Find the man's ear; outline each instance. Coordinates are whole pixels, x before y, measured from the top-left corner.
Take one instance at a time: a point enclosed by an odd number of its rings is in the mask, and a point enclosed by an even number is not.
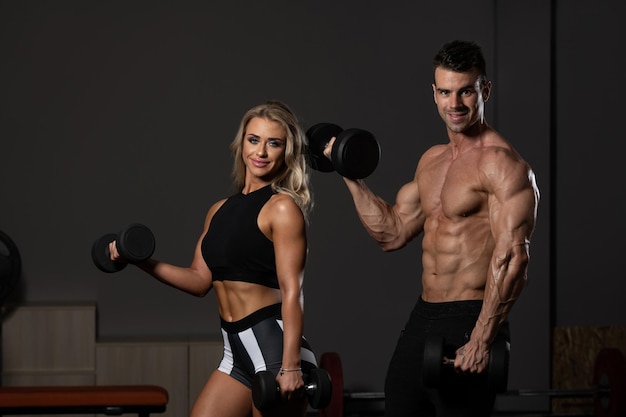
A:
[[[490,81],[486,81],[483,87],[482,92],[483,101],[486,102],[487,102],[490,96],[490,94],[492,86],[492,82]]]

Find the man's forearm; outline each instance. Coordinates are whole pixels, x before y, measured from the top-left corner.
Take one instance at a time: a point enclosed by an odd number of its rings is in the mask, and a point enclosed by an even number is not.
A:
[[[498,331],[512,309],[514,304],[519,297],[525,286],[528,261],[528,257],[525,245],[515,247],[505,256],[498,259],[495,255],[492,264],[492,269],[489,274],[486,285],[482,309],[477,321],[472,337],[478,338],[479,343],[485,343],[488,347],[495,338]]]
[[[378,196],[373,193],[362,180],[352,180],[345,178],[346,184],[352,196],[353,200],[359,219],[370,236],[385,250],[396,249],[404,245],[393,245],[399,235],[399,220],[395,214],[393,208],[388,203]]]

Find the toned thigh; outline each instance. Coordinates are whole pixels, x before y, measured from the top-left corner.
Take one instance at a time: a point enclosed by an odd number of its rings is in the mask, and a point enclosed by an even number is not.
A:
[[[242,383],[225,373],[216,370],[212,374],[199,395],[192,409],[190,417],[294,417],[306,415],[307,405],[306,398],[303,394],[289,401],[278,401],[273,408],[262,413],[253,405],[251,390]]]
[[[305,417],[308,404],[304,393],[299,393],[302,395],[297,395],[289,400],[287,401],[282,399],[276,402],[272,408],[261,412],[255,407],[253,409],[253,417]]]
[[[212,374],[198,396],[192,409],[190,417],[247,417],[252,416],[252,397],[250,389],[235,379],[220,371],[215,370]]]

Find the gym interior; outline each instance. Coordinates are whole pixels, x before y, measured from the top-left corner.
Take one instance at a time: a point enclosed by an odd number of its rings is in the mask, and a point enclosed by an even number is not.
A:
[[[506,391],[499,395],[494,415],[624,415],[625,377],[618,352],[626,352],[625,283],[621,267],[626,229],[620,135],[614,131],[621,113],[625,3],[611,0],[440,1],[244,2],[23,0],[0,2],[0,74],[3,86],[0,98],[0,191],[2,339],[1,387],[127,386],[136,397],[119,400],[119,392],[95,392],[116,398],[108,409],[84,403],[78,411],[69,405],[84,392],[66,392],[66,401],[50,407],[55,413],[187,415],[203,382],[221,357],[220,323],[213,296],[195,298],[156,282],[135,267],[108,274],[95,267],[91,254],[94,239],[135,222],[148,225],[155,236],[154,256],[176,264],[188,265],[209,204],[232,193],[230,144],[242,114],[252,105],[271,99],[284,100],[296,112],[305,128],[323,122],[370,131],[380,145],[380,162],[365,182],[389,202],[398,188],[412,178],[419,154],[435,143],[447,140],[432,98],[432,57],[440,45],[453,38],[474,40],[483,46],[493,87],[486,109],[486,120],[507,138],[533,167],[541,193],[526,287],[510,315],[512,333]],[[308,230],[309,248],[305,278],[305,334],[320,358],[324,353],[333,379],[332,417],[382,415],[384,374],[397,337],[420,292],[420,245],[418,239],[399,251],[384,254],[362,228],[341,178],[336,172],[312,172],[315,205]],[[17,395],[50,397],[50,391],[13,394],[21,414],[41,412],[23,405]]]

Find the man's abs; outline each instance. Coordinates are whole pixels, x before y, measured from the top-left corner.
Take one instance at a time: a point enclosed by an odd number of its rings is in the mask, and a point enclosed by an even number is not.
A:
[[[482,299],[487,279],[491,254],[460,251],[455,253],[445,252],[434,252],[423,246],[422,298],[429,302],[438,302],[472,300]]]
[[[422,259],[423,268],[422,283],[424,300],[432,302],[471,300],[482,299],[494,248],[494,242],[490,230],[489,224],[482,212],[464,217],[458,216],[451,219],[440,213],[436,217],[433,212],[426,221],[422,243],[423,254]]]

